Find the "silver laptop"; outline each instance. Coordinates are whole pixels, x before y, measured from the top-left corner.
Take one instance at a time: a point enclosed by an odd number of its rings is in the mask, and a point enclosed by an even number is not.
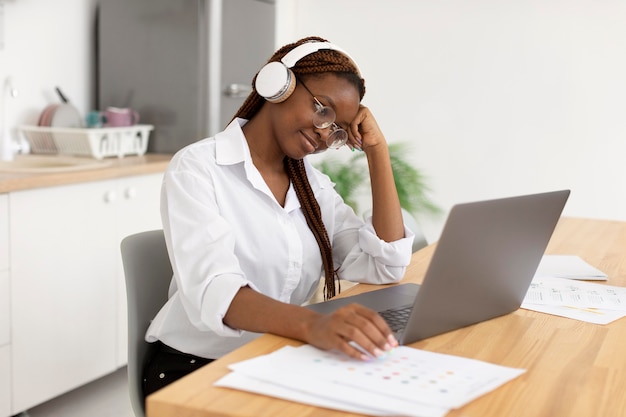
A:
[[[356,302],[379,312],[387,321],[401,344],[406,344],[513,312],[519,308],[569,196],[569,189],[551,192],[460,204],[454,206],[450,212],[421,285],[413,284],[396,285],[353,296],[311,305],[307,308],[324,313],[329,313],[344,305]]]

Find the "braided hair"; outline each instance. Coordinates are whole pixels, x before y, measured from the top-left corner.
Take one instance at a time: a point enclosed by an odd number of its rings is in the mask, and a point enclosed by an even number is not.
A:
[[[334,266],[331,243],[327,231],[323,222],[320,208],[311,188],[307,177],[303,160],[298,160],[285,156],[284,163],[286,171],[293,185],[302,208],[307,224],[311,230],[318,244],[322,258],[325,275],[324,298],[329,299],[336,295],[335,280],[340,291],[339,278]],[[360,100],[365,95],[365,89],[364,80],[360,77],[359,72],[352,60],[338,51],[327,49],[322,49],[300,59],[291,69],[298,79],[304,79],[330,72],[351,82],[359,92]],[[253,90],[236,113],[234,118],[251,119],[261,108],[265,103],[264,98],[259,95],[254,87],[256,75],[252,81]],[[279,61],[290,51],[301,44],[308,42],[327,42],[321,37],[308,37],[284,46],[275,52],[268,62]]]

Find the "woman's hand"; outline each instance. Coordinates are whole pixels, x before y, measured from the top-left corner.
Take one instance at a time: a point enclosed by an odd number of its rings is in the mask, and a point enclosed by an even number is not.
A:
[[[338,350],[354,358],[367,361],[377,357],[383,356],[392,349],[398,346],[398,342],[384,320],[376,312],[358,304],[351,304],[341,308],[330,314],[319,316],[311,322],[306,342],[319,348],[327,350]]]
[[[370,110],[366,106],[360,105],[358,113],[352,122],[349,128],[349,137],[348,146],[365,151],[369,148],[382,144],[386,147],[387,145],[385,138]]]
[[[232,328],[261,333],[270,333],[299,340],[325,350],[338,350],[354,358],[362,360],[370,360],[375,357],[379,357],[399,345],[383,318],[374,311],[355,303],[340,308],[333,313],[325,315],[303,307],[278,301],[264,295],[248,287],[243,287],[236,293],[224,318],[224,323]],[[364,349],[365,353],[358,348]]]

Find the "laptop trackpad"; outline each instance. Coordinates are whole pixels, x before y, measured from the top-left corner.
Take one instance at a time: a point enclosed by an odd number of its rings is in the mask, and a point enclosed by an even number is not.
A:
[[[420,286],[416,284],[409,283],[387,287],[369,292],[309,305],[305,307],[324,314],[332,312],[341,307],[353,303],[358,303],[378,312],[393,308],[397,308],[408,304],[409,305],[413,304]]]

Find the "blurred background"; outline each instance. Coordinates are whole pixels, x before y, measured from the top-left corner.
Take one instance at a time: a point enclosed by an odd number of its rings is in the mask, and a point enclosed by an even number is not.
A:
[[[221,130],[249,91],[251,79],[276,48],[305,36],[319,35],[346,49],[358,63],[368,86],[364,104],[372,109],[389,142],[410,145],[405,156],[424,178],[430,200],[443,210],[439,215],[419,211],[416,218],[429,243],[437,240],[448,210],[456,203],[567,188],[573,191],[563,214],[571,216],[626,220],[626,195],[622,192],[626,171],[626,5],[623,0],[535,0],[515,1],[479,0],[189,0],[0,0],[0,81],[11,80],[12,91],[4,87],[0,108],[0,128],[13,140],[19,140],[18,125],[36,125],[43,108],[61,100],[54,88],[58,86],[81,114],[111,106],[129,107],[139,110],[142,123],[154,124],[149,151],[167,153]],[[123,368],[109,377],[73,393],[53,409],[44,404],[30,411],[33,417],[86,415],[130,415]],[[353,154],[345,149],[311,157],[316,164],[333,158],[350,163]],[[97,399],[70,412],[68,407],[93,394]],[[363,213],[369,209],[367,192],[356,197]],[[104,391],[111,392],[113,400],[101,398]]]
[[[173,15],[179,9],[203,3],[208,10],[230,10],[235,15],[221,29],[235,44],[219,43],[207,36],[208,45],[218,45],[237,61],[258,53],[243,72],[252,75],[274,48],[307,35],[320,35],[348,50],[359,64],[369,87],[364,103],[372,108],[389,141],[409,141],[412,145],[411,158],[427,179],[433,201],[446,211],[457,202],[563,188],[573,189],[565,215],[619,219],[626,219],[626,196],[620,192],[626,169],[622,162],[626,149],[626,5],[622,0],[532,0],[520,2],[443,0],[435,2],[424,0],[279,0],[273,1],[239,0],[174,0],[167,2]],[[98,69],[97,0],[5,0],[0,2],[0,80],[10,75],[19,94],[7,107],[4,119],[11,130],[21,124],[33,124],[44,106],[58,100],[53,88],[58,85],[83,113],[99,107]],[[255,26],[238,21],[237,12],[244,3],[257,3],[274,9],[274,18]],[[436,239],[446,216],[424,216],[418,219],[430,241]],[[172,70],[162,84],[183,82],[183,73]],[[214,133],[229,115],[206,115],[216,121],[207,133]],[[155,14],[161,2],[143,2],[144,14]],[[207,97],[218,97],[226,86],[214,81]],[[149,75],[152,67],[139,56],[133,63]],[[170,55],[176,58],[198,56],[197,45],[188,45],[188,55]],[[160,14],[164,31],[173,27],[167,13]],[[134,107],[133,97],[126,97],[124,103]],[[163,54],[176,53],[161,44]],[[273,47],[267,47],[268,33],[273,40]],[[182,141],[196,140],[191,133]]]

